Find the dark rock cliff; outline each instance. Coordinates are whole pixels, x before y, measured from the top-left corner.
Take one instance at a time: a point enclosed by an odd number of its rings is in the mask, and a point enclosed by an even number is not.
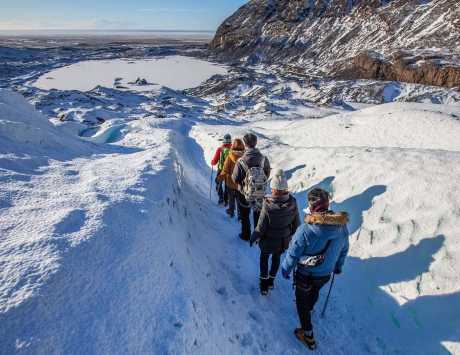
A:
[[[268,0],[252,0],[221,24],[209,48],[219,57],[228,61],[241,60],[250,63],[262,63],[280,65],[286,65],[306,74],[350,78],[365,78],[406,81],[410,82],[451,87],[460,86],[460,1],[455,0]]]

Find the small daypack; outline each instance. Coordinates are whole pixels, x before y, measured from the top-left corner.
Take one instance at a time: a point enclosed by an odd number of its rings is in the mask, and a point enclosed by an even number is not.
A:
[[[313,255],[308,255],[301,258],[298,262],[298,264],[304,267],[315,267],[320,265],[324,263],[325,259],[326,253],[331,243],[331,239],[330,241],[329,239],[325,247],[319,254]]]
[[[266,175],[264,169],[266,157],[264,156],[261,161],[260,166],[249,168],[247,164],[244,160],[240,160],[241,165],[244,170],[246,174],[244,182],[241,191],[250,207],[251,207],[259,211],[262,208],[263,200],[265,196],[268,183],[268,179]]]
[[[223,148],[221,151],[221,152],[218,163],[218,170],[221,171],[223,170],[224,165],[225,161],[229,154],[231,150],[230,148]]]

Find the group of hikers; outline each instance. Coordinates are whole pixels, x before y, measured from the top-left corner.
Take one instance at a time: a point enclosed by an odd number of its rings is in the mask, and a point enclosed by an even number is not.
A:
[[[266,296],[274,287],[274,281],[281,265],[281,275],[288,280],[294,272],[294,280],[297,312],[300,320],[301,327],[295,329],[294,335],[311,350],[316,348],[311,317],[311,313],[318,299],[320,290],[330,280],[331,276],[340,274],[349,249],[348,215],[344,212],[337,213],[330,210],[330,194],[321,188],[314,188],[308,192],[307,199],[308,203],[304,224],[301,223],[296,198],[289,192],[287,177],[283,170],[279,169],[272,172],[268,158],[257,149],[257,136],[252,133],[246,133],[242,139],[234,139],[227,133],[223,138],[223,143],[217,150],[211,162],[212,166],[217,166],[216,187],[219,198],[219,204],[226,206],[226,213],[233,218],[236,210],[241,227],[240,239],[249,242],[251,247],[258,243],[260,250],[260,294]],[[255,229],[251,230],[251,210]],[[287,251],[286,256],[281,264],[281,255]],[[272,194],[266,194],[269,185]]]

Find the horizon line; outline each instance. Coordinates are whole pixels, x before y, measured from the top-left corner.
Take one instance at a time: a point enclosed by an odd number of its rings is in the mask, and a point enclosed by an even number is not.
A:
[[[33,31],[39,32],[52,31],[56,31],[69,32],[82,31],[105,32],[161,32],[183,32],[210,33],[216,32],[216,30],[204,30],[182,29],[86,29],[82,28],[68,29],[57,28],[41,29],[36,29],[30,28],[32,29],[23,28],[25,29],[0,29],[0,32],[10,32]]]

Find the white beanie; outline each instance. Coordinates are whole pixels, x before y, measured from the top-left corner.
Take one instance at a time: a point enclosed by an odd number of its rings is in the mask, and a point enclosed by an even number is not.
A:
[[[288,190],[288,184],[283,170],[282,169],[278,169],[274,171],[274,175],[271,180],[271,188],[276,190],[283,191]]]

